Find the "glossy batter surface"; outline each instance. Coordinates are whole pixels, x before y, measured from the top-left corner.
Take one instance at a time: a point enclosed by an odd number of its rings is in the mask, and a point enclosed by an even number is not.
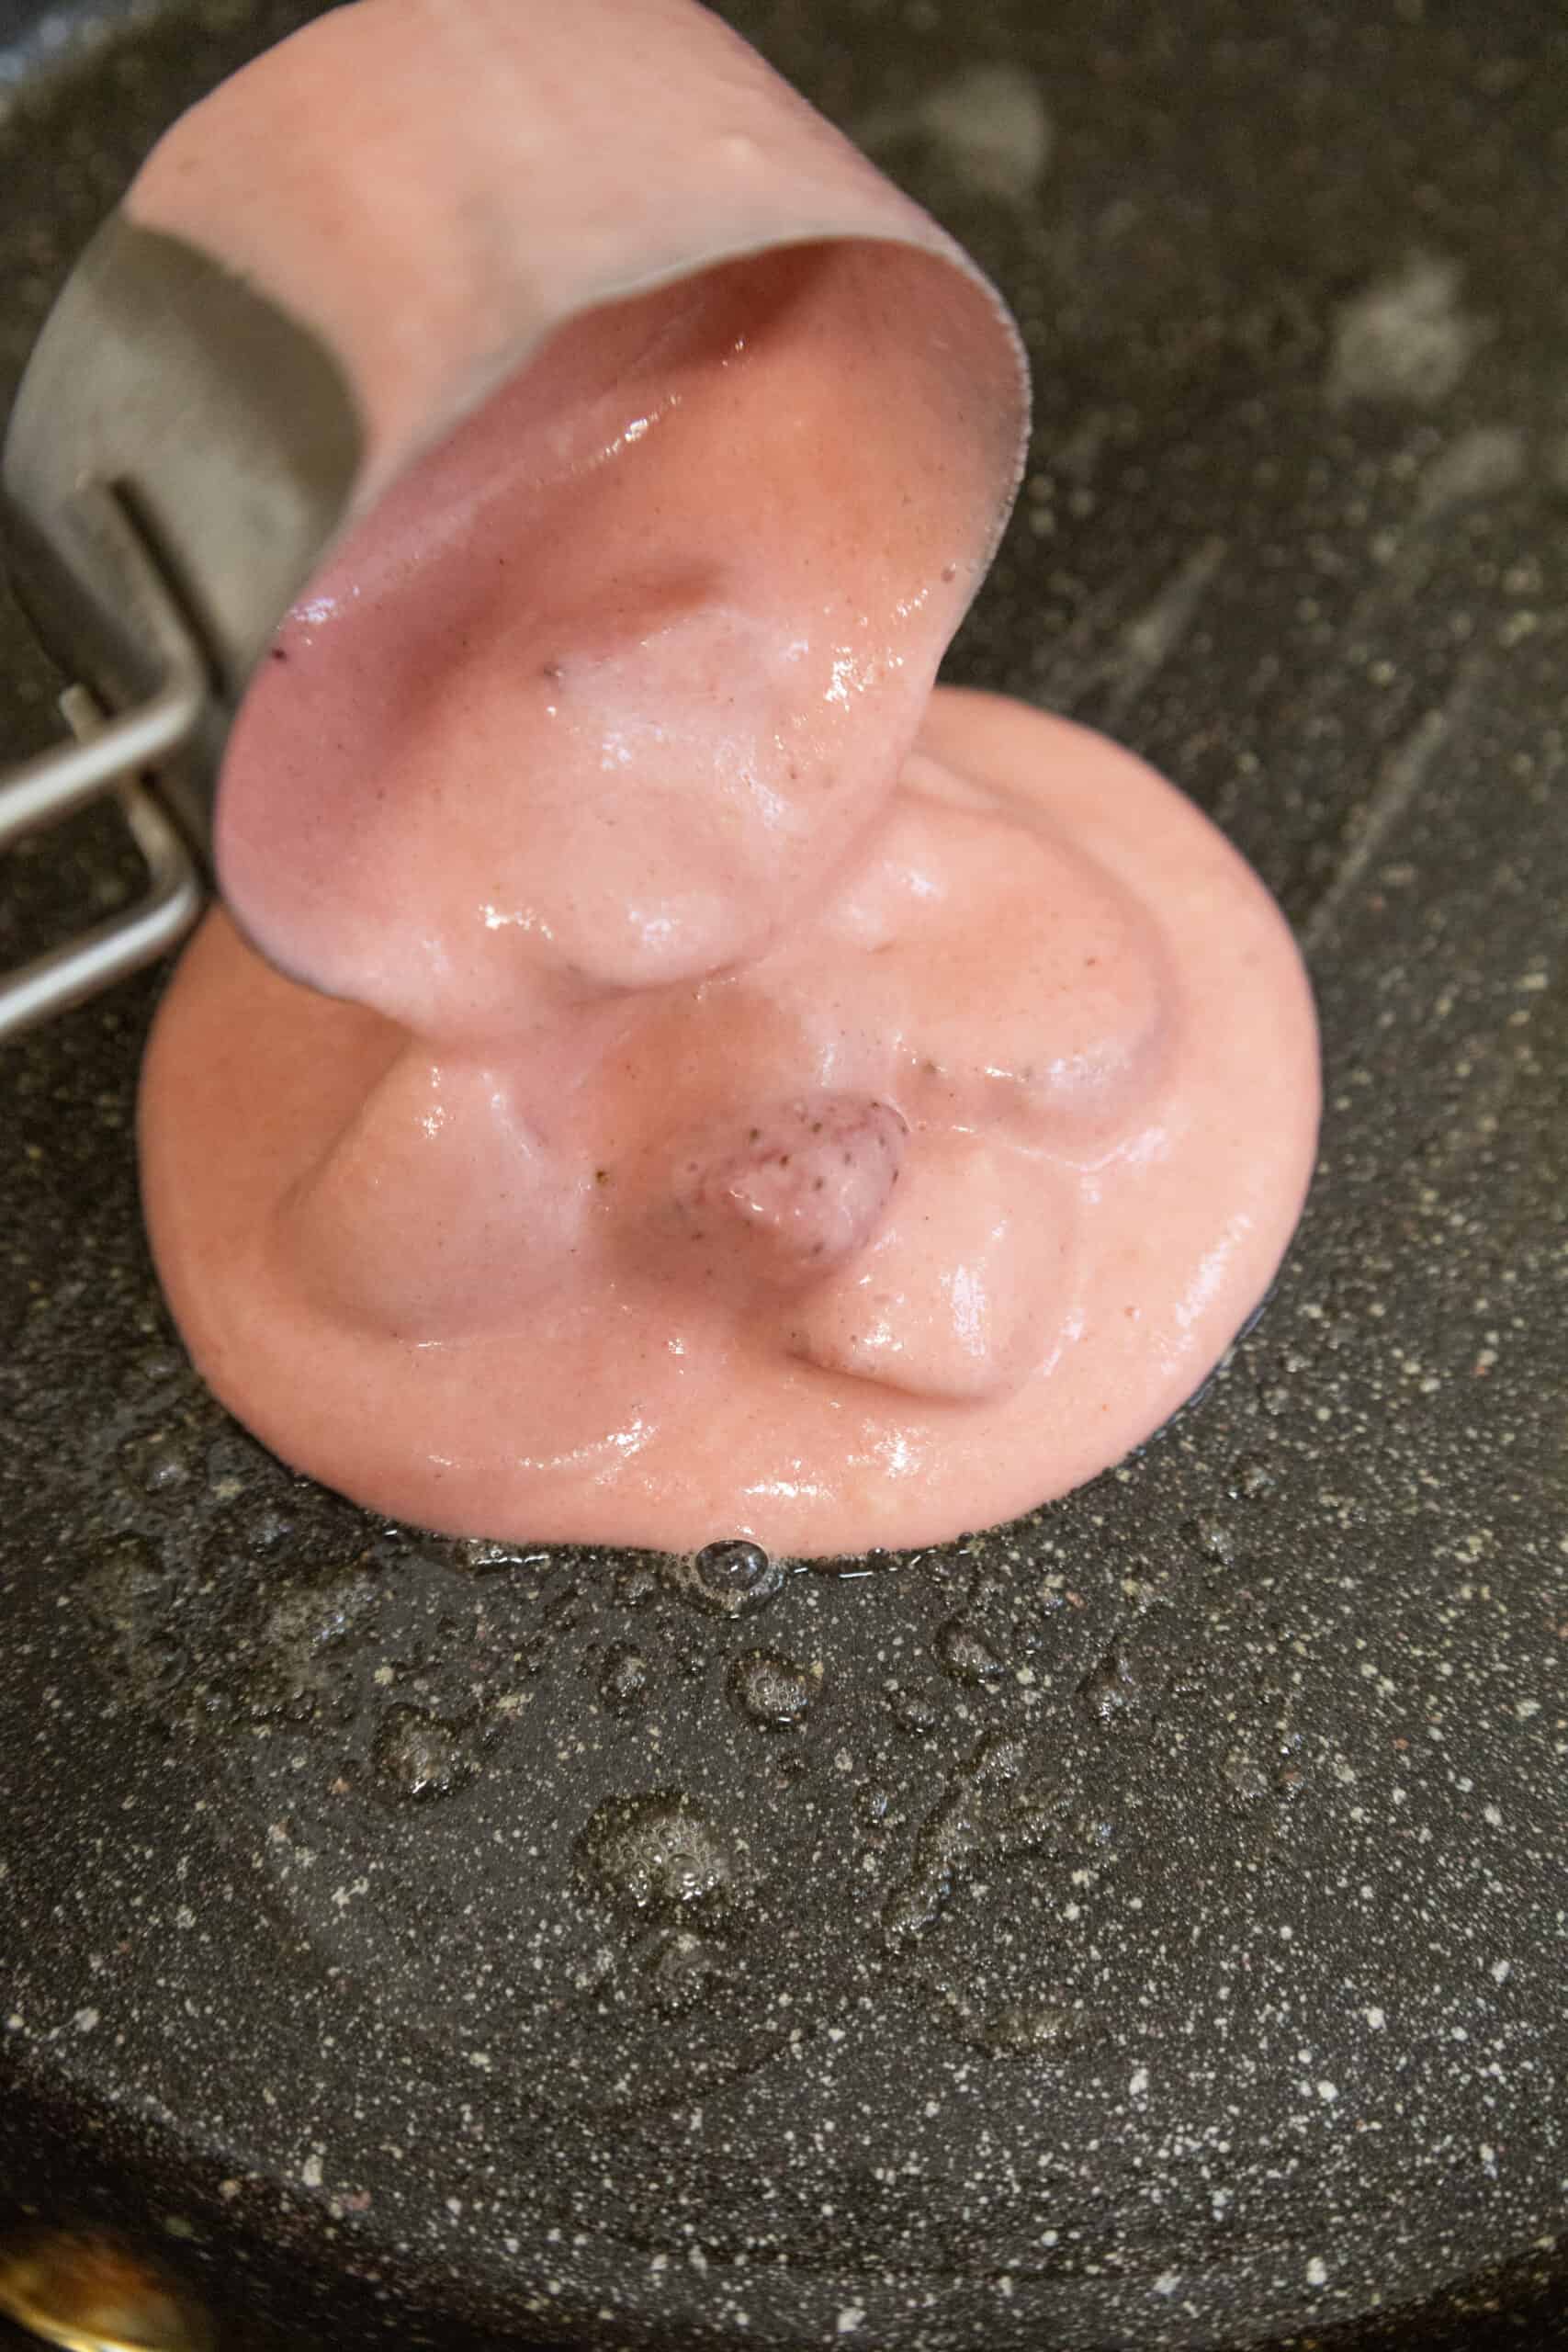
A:
[[[1198,1384],[1264,1289],[1297,1213],[1314,1132],[1314,1030],[1293,950],[1262,889],[1211,827],[1171,788],[1102,739],[1001,702],[941,693],[894,802],[824,910],[745,970],[546,1010],[536,1001],[513,1048],[445,1046],[279,978],[216,916],[188,956],[162,1021],[146,1079],[146,1182],[154,1241],[175,1310],[208,1377],[242,1417],[288,1460],[382,1509],[455,1531],[691,1546],[739,1531],[795,1553],[930,1541],[1018,1511],[1092,1475],[1156,1428]]]
[[[739,1533],[797,1555],[927,1542],[1008,1516],[1089,1477],[1154,1430],[1198,1385],[1265,1290],[1300,1210],[1316,1130],[1315,1031],[1296,951],[1260,886],[1202,817],[1128,754],[1058,719],[931,684],[991,547],[1014,477],[1020,382],[995,302],[852,157],[840,171],[844,234],[791,241],[801,129],[767,154],[776,216],[768,246],[561,318],[535,356],[393,482],[291,616],[240,718],[222,786],[219,849],[232,920],[214,915],[185,961],[156,1028],[142,1097],[144,1194],[158,1267],[194,1356],[224,1401],[287,1460],[384,1511],[458,1532],[688,1546]],[[279,233],[281,276],[320,317],[332,310],[321,255]],[[211,198],[199,141],[192,174],[153,166],[152,217]],[[636,12],[675,38],[701,14],[638,2]],[[398,354],[367,351],[362,379],[387,392]]]

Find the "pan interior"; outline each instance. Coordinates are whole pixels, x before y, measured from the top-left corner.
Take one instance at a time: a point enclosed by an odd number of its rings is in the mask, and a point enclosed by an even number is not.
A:
[[[1553,197],[1563,35],[1524,0],[1468,17],[1198,0],[1180,33],[1132,0],[854,7],[751,0],[725,13],[951,223],[1019,309],[1039,378],[1037,439],[1018,520],[949,674],[1032,696],[1120,734],[1219,816],[1302,927],[1322,999],[1329,1105],[1319,1187],[1276,1297],[1198,1405],[1122,1471],[1021,1524],[919,1556],[818,1569],[434,1544],[290,1478],[207,1399],[171,1339],[140,1239],[130,1122],[152,981],[9,1049],[0,1383],[0,1871],[5,1884],[0,2185],[7,2203],[130,2219],[333,2341],[874,2342],[880,2346],[1255,2345],[1422,2301],[1421,2341],[1479,2343],[1460,2282],[1515,2257],[1514,2310],[1562,2311],[1562,2173],[1567,1613],[1563,1569],[1565,1029],[1563,216]],[[146,8],[91,19],[79,50],[15,1],[0,22],[6,394],[61,275],[164,119],[288,21],[286,13]],[[134,884],[89,822],[11,859],[0,910],[7,956]],[[49,734],[51,681],[0,605],[0,718],[7,754]]]

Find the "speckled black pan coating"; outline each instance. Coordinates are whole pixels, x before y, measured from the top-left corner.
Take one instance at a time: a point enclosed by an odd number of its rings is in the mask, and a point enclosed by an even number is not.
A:
[[[157,2233],[270,2344],[859,2345],[885,2352],[1329,2343],[1465,2347],[1562,2340],[1568,2192],[1568,1378],[1565,1248],[1568,582],[1567,37],[1554,7],[1412,0],[736,0],[735,20],[969,240],[1018,307],[1039,368],[1038,438],[1017,525],[953,671],[1038,697],[1118,730],[1218,813],[1303,924],[1323,999],[1329,1098],[1321,1181],[1276,1299],[1201,1402],[1138,1461],[1032,1521],[913,1560],[761,1577],[595,1555],[463,1551],[371,1521],[270,1463],[201,1393],[163,1316],[138,1227],[130,1113],[150,985],[5,1055],[0,1291],[0,2212],[115,2213]],[[164,119],[288,19],[277,8],[126,11],[73,64],[17,0],[0,0],[0,383],[10,384],[60,274]],[[6,869],[0,953],[126,885],[92,826]],[[0,610],[0,715],[7,751],[48,732],[50,684]],[[1013,132],[999,165],[964,144],[980,64]]]

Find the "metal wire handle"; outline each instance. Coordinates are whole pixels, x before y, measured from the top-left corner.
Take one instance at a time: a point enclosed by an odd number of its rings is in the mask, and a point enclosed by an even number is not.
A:
[[[77,494],[78,516],[133,590],[134,607],[156,640],[149,650],[159,684],[144,703],[107,718],[86,687],[69,688],[60,705],[75,739],[0,775],[0,851],[103,798],[116,797],[149,873],[148,889],[127,911],[83,932],[34,960],[0,975],[0,1040],[16,1035],[73,1007],[165,954],[191,929],[200,913],[206,889],[196,861],[147,780],[148,772],[195,737],[206,712],[209,690],[203,656],[125,506],[104,484],[89,484]]]

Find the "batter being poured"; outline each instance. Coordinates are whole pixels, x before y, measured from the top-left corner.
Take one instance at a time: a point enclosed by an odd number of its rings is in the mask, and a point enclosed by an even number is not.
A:
[[[1173,789],[1103,739],[1000,699],[932,688],[937,665],[992,552],[1018,474],[1024,381],[1006,314],[961,254],[711,18],[682,0],[367,2],[297,35],[185,119],[146,167],[131,211],[245,271],[337,352],[365,412],[368,452],[356,524],[287,621],[239,719],[219,802],[225,899],[185,959],[156,1027],[142,1098],[145,1200],[161,1275],[197,1363],[231,1408],[288,1461],[378,1509],[455,1532],[691,1546],[741,1532],[795,1555],[926,1542],[1010,1515],[1088,1478],[1150,1433],[1201,1382],[1267,1287],[1299,1212],[1316,1132],[1315,1035],[1300,962],[1271,901],[1218,833]]]

